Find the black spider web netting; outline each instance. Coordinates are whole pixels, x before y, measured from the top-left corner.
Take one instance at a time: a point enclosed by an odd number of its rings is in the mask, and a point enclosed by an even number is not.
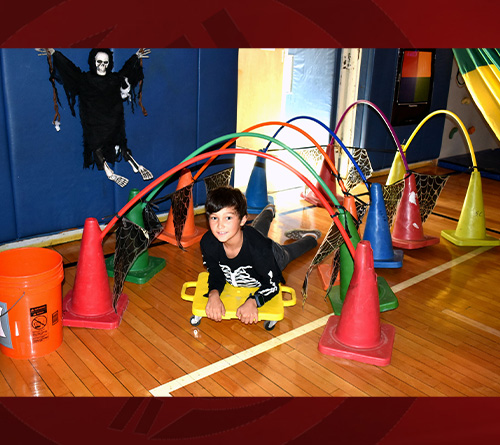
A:
[[[450,174],[442,175],[431,175],[411,172],[415,177],[416,186],[422,223],[424,223],[435,207],[438,199],[446,183],[449,178]],[[389,227],[392,227],[399,202],[403,193],[405,185],[404,178],[394,184],[382,186],[384,202],[385,204]]]
[[[178,247],[184,250],[184,248],[181,243],[184,228],[192,196],[192,191],[194,183],[192,183],[182,188],[177,190],[172,194],[171,201],[171,210],[173,217],[174,232]]]
[[[296,153],[300,155],[312,168],[316,171],[321,167],[324,157],[320,150],[316,147],[300,149],[296,149]]]
[[[357,228],[361,225],[363,219],[366,214],[369,207],[369,203],[366,203],[360,200],[355,198],[355,204],[357,216],[357,219],[353,218]]]
[[[301,148],[294,151],[303,158],[317,174],[320,174],[320,170],[324,159],[324,157],[320,150],[316,147],[309,147],[305,148]],[[298,167],[307,179],[313,183],[317,180],[315,177],[304,165],[300,163]],[[304,190],[307,192],[310,188],[304,184]],[[299,162],[299,161],[295,159],[291,160]],[[293,162],[290,163],[293,164]]]
[[[216,173],[210,175],[204,178],[204,181],[207,193],[219,187],[223,186],[227,186],[230,184],[231,176],[233,169],[232,167],[226,169]]]
[[[313,269],[321,263],[328,257],[333,254],[332,267],[332,275],[330,281],[331,285],[334,283],[339,270],[340,263],[339,248],[345,242],[338,228],[333,221],[324,239],[310,264],[305,276],[302,288],[303,304],[304,305],[306,301],[309,276]]]
[[[144,228],[125,217],[121,218],[116,231],[116,243],[114,261],[113,306],[116,312],[116,304],[122,292],[126,277],[135,261],[143,252],[147,250],[154,239],[162,232],[163,228],[154,211],[149,203],[144,206],[143,213]]]
[[[176,191],[171,195],[171,211],[173,215],[173,221],[175,236],[178,247],[184,250],[182,243],[182,237],[189,209],[190,203],[192,199],[192,192],[194,183],[192,183]],[[231,167],[203,178],[207,192],[221,186],[229,185],[233,168]]]
[[[182,243],[182,237],[188,214],[190,202],[192,198],[192,191],[194,186],[194,182],[189,185],[177,190],[172,193],[160,198],[150,201],[154,204],[158,204],[169,199],[171,200],[171,209],[174,229],[174,233],[178,247],[184,250]],[[226,169],[208,176],[204,178],[204,181],[207,193],[212,190],[220,186],[229,185],[233,168],[230,167]]]
[[[369,157],[367,152],[365,149],[357,148],[351,148],[350,152],[356,163],[366,179],[372,176],[373,171]],[[364,181],[353,162],[349,158],[349,167],[347,177],[343,180],[347,190],[351,190],[355,186]]]
[[[324,161],[324,156],[318,148],[314,147],[313,148],[299,149],[295,151],[308,162],[311,167],[317,172],[319,171]],[[358,148],[351,149],[352,155],[366,179],[372,176],[373,170],[366,150]],[[346,179],[342,180],[347,191],[360,183],[364,181],[352,162],[350,160],[350,168]],[[358,218],[354,220],[358,227],[360,225],[367,211],[369,204],[364,202],[360,199],[355,199],[356,210]],[[309,171],[304,175],[314,183],[315,178]],[[336,150],[342,150],[336,141],[335,146]],[[305,186],[306,192],[310,188]],[[339,177],[335,179],[339,182]]]
[[[415,173],[417,192],[420,206],[420,210],[422,222],[425,222],[427,218],[432,212],[435,207],[440,194],[444,187],[450,175],[431,175]]]
[[[389,185],[382,185],[382,193],[386,210],[388,222],[389,227],[391,227],[395,216],[398,204],[401,198],[404,187],[404,179],[397,182]]]

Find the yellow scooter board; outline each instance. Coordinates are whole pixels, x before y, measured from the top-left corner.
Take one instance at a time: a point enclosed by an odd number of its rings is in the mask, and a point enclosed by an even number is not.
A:
[[[280,285],[279,293],[258,309],[258,321],[264,321],[264,326],[266,330],[272,330],[278,321],[284,319],[284,307],[292,306],[296,304],[296,297],[295,290],[289,287]],[[193,301],[192,310],[193,315],[189,322],[194,326],[198,326],[202,318],[206,316],[205,308],[207,303],[207,297],[203,296],[208,293],[208,272],[201,272],[198,277],[198,281],[184,282],[181,292],[181,298],[187,301]],[[220,297],[224,305],[226,312],[222,319],[237,319],[236,312],[238,308],[245,302],[249,295],[257,291],[257,288],[234,287],[227,282]],[[287,292],[292,298],[284,300],[282,295]],[[188,294],[187,290],[191,288],[195,288],[194,294]]]

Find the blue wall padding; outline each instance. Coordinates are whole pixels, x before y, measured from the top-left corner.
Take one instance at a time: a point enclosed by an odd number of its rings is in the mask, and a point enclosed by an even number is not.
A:
[[[154,49],[149,58],[143,61],[144,71],[143,104],[149,116],[145,117],[138,106],[132,114],[131,106],[126,106],[126,127],[128,143],[137,162],[147,167],[156,178],[177,165],[197,147],[198,93],[198,60],[200,49],[172,49],[168,50]],[[127,202],[130,185],[141,190],[146,184],[139,175],[131,174],[130,164],[118,163],[116,171],[130,179],[129,185],[124,188],[114,187],[117,202]],[[119,68],[129,56],[132,50],[118,49],[115,53],[120,56]],[[158,196],[174,191],[178,181],[174,179]],[[169,208],[170,200],[159,206],[162,211]]]
[[[14,206],[12,184],[10,165],[10,159],[8,149],[8,137],[6,124],[5,107],[0,105],[0,243],[3,240],[15,239],[17,235],[16,228],[16,215],[14,211]],[[0,103],[5,104],[3,82],[0,82]],[[3,60],[0,58],[0,69],[3,69]]]
[[[52,124],[54,109],[48,66],[46,57],[38,57],[34,49],[1,49],[2,80],[0,94],[0,184],[2,192],[0,199],[0,243],[82,227],[87,217],[94,217],[104,223],[126,204],[131,188],[142,189],[148,184],[123,161],[114,166],[115,172],[127,177],[131,182],[123,189],[107,179],[104,172],[93,169],[83,169],[82,131],[79,116],[72,117],[62,86],[58,85],[61,120],[61,131],[57,133]],[[150,169],[156,178],[177,165],[203,143],[212,138],[235,131],[237,94],[237,49],[214,50],[196,49],[153,49],[149,58],[143,61],[145,77],[143,88],[143,104],[149,115],[144,117],[139,106],[132,112],[130,104],[125,104],[126,130],[129,145],[137,162]],[[88,71],[88,49],[62,49],[63,53],[84,71]],[[121,68],[123,64],[137,49],[115,49],[114,54],[115,71]],[[174,191],[178,181],[174,177],[164,192]],[[160,206],[168,209],[170,200]],[[225,164],[233,164],[230,158]],[[195,199],[195,205],[203,203]]]
[[[235,132],[237,117],[237,94],[236,96],[238,76],[238,53],[230,49],[205,49],[200,52],[199,63],[199,101],[198,105],[199,113],[196,144],[198,148],[211,140],[230,133]],[[201,176],[201,178],[234,165],[234,156],[219,156]],[[205,185],[200,181],[195,185],[194,198],[195,204],[204,204],[206,196]],[[214,83],[218,84],[220,88],[213,88]],[[211,150],[219,148],[219,146],[214,146]],[[206,163],[202,160],[201,165]]]

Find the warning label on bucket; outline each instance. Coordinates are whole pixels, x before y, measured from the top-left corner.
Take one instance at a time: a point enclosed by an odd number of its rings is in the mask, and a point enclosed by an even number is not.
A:
[[[48,338],[47,315],[47,305],[46,304],[36,307],[30,308],[31,321],[32,331],[32,341],[35,343],[40,342]]]
[[[43,305],[31,308],[30,309],[30,316],[33,317],[39,315],[46,314],[47,312],[47,305],[45,304]]]

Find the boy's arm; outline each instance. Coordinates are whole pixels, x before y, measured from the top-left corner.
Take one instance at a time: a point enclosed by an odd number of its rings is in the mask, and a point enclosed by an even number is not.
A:
[[[225,315],[225,309],[224,305],[221,300],[219,292],[215,289],[214,289],[208,293],[208,299],[205,310],[207,317],[215,321],[221,321],[223,316]]]
[[[236,314],[239,320],[246,324],[258,323],[258,310],[256,300],[252,298],[248,298],[244,304],[243,304],[237,309]]]
[[[204,295],[207,296],[212,290],[216,289],[220,295],[222,292],[226,283],[225,277],[219,265],[219,262],[216,253],[218,249],[217,244],[213,243],[207,236],[209,232],[200,240],[200,246],[202,255],[203,263],[209,273],[208,282],[208,293]]]
[[[263,277],[261,282],[262,284],[259,288],[254,294],[249,297],[255,300],[258,308],[260,307],[273,298],[279,291],[279,281],[275,278],[272,270],[268,270],[268,277]]]
[[[207,317],[215,321],[220,321],[225,314],[225,308],[220,298],[221,293],[224,288],[226,281],[224,275],[221,270],[218,261],[214,252],[217,252],[218,245],[210,242],[208,235],[203,237],[200,242],[200,246],[202,254],[203,262],[209,274],[208,281],[208,292],[204,296],[208,298],[205,310]]]

